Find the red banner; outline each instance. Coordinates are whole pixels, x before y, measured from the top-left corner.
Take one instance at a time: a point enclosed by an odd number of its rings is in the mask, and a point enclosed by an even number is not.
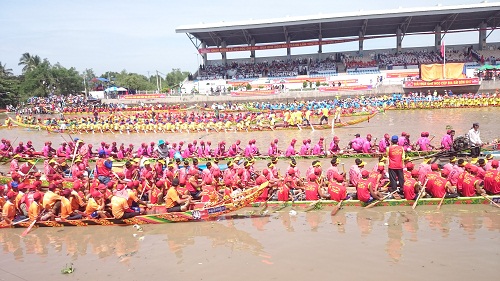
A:
[[[199,54],[214,53],[232,52],[247,51],[251,51],[277,49],[286,48],[305,47],[321,45],[325,45],[343,43],[348,42],[359,41],[360,39],[358,36],[353,38],[349,38],[329,40],[316,41],[294,42],[288,43],[268,44],[253,46],[240,46],[236,47],[216,48],[217,47],[202,48],[198,49]],[[381,38],[394,37],[394,35],[381,35],[379,36],[366,36],[362,38],[363,40]]]
[[[350,86],[332,87],[323,87],[319,88],[319,91],[322,92],[328,92],[347,91],[352,91],[367,90],[371,90],[373,86],[369,85],[358,85],[356,86]]]
[[[419,76],[419,72],[417,71],[415,72],[399,72],[387,73],[386,76],[388,78],[399,78],[414,77]]]
[[[348,80],[331,80],[333,83],[338,84],[340,82],[342,84],[347,84],[358,83],[358,79],[350,79]]]
[[[164,94],[138,94],[136,95],[122,95],[121,94],[120,99],[149,99],[160,98],[164,98],[167,96]]]
[[[303,83],[304,81],[316,83],[314,82],[324,82],[326,81],[326,77],[316,77],[312,78],[307,76],[303,77],[297,76],[299,77],[293,78],[289,78],[285,79],[286,83]]]
[[[405,84],[405,88],[411,88],[434,87],[451,87],[462,86],[479,85],[479,79],[477,78],[466,78],[462,79],[452,79],[444,80],[424,81],[420,80],[416,81],[406,81]]]
[[[233,91],[231,92],[231,96],[265,96],[278,94],[278,90],[259,90],[257,91]]]

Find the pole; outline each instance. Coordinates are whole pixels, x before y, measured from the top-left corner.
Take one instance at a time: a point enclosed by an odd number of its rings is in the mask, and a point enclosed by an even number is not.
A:
[[[157,89],[157,93],[159,93],[159,82],[158,75],[158,71],[156,71],[157,77],[156,76]]]
[[[446,42],[442,41],[442,47],[443,63],[443,78],[446,79],[446,56],[445,47],[445,43]]]

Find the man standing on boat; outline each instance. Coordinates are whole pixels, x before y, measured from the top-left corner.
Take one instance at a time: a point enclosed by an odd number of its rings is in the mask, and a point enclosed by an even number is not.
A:
[[[391,139],[391,145],[387,148],[387,152],[389,163],[388,168],[390,183],[390,192],[393,192],[399,187],[400,192],[403,192],[404,188],[403,160],[405,157],[404,147],[398,144],[399,137],[395,134]]]
[[[479,123],[473,123],[473,126],[469,131],[467,135],[469,140],[471,153],[471,158],[475,158],[479,157],[480,151],[480,149],[483,144],[480,138]]]

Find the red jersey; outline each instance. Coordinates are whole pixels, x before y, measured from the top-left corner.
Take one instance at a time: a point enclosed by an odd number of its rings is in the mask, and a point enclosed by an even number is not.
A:
[[[403,169],[404,163],[403,164],[404,153],[404,149],[402,146],[396,145],[392,145],[388,147],[389,168],[392,169]]]
[[[369,173],[368,180],[371,182],[373,190],[376,190],[379,184],[379,182],[381,175],[378,171],[373,171]]]
[[[500,171],[496,170],[489,170],[485,172],[484,181],[484,189],[491,194],[500,194]]]
[[[305,194],[306,200],[319,200],[318,187],[318,183],[314,182],[309,182],[305,184]]]
[[[417,185],[417,181],[414,179],[410,177],[411,178],[405,178],[404,187],[403,185],[404,196],[406,200],[413,200],[416,198],[415,187],[416,183]]]
[[[426,176],[427,183],[426,188],[426,192],[430,193],[432,195],[434,194],[433,190],[434,186],[434,182],[440,175],[436,172],[428,172]]]
[[[463,180],[462,190],[461,192],[462,196],[467,197],[471,197],[476,195],[476,191],[475,186],[476,182],[480,181],[480,179],[472,174],[466,173]]]
[[[277,194],[278,196],[278,201],[288,201],[289,199],[289,191],[290,191],[289,187],[284,184],[280,184],[278,188]]]
[[[447,179],[444,178],[440,176],[439,176],[435,178],[432,185],[432,194],[434,198],[442,198],[446,193],[446,187]],[[429,185],[429,182],[426,184]]]
[[[201,202],[213,202],[217,201],[218,194],[217,196],[215,188],[213,185],[203,185],[201,195]]]
[[[367,202],[370,200],[371,196],[369,188],[371,183],[368,179],[360,179],[358,182],[356,187],[357,191],[357,196],[359,200],[366,203]]]
[[[346,186],[342,183],[334,182],[330,182],[328,187],[328,191],[331,200],[340,201],[345,199],[347,195],[346,188]]]

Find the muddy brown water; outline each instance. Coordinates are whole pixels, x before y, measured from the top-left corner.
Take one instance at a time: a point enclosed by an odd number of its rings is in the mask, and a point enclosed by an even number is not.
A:
[[[410,207],[378,207],[366,210],[354,207],[346,207],[332,217],[328,208],[307,213],[300,211],[293,215],[289,207],[265,217],[207,222],[181,223],[143,226],[143,232],[138,232],[133,226],[37,228],[24,238],[19,237],[23,229],[0,230],[0,272],[0,280],[42,280],[74,280],[146,280],[153,278],[176,280],[305,280],[311,278],[322,280],[332,279],[343,280],[384,280],[396,278],[403,280],[468,280],[479,277],[496,276],[500,260],[500,211],[491,205],[469,206],[454,206],[445,205],[437,212],[434,206],[420,206],[413,212]],[[62,275],[59,270],[71,262],[76,270],[71,275]],[[238,212],[246,215],[256,209],[246,208]]]
[[[37,228],[24,238],[19,237],[23,229],[0,229],[0,280],[147,280],[152,278],[174,280],[306,280],[310,279],[369,280],[463,280],[493,278],[497,276],[500,263],[500,210],[490,205],[445,205],[437,212],[434,206],[420,206],[413,212],[410,207],[378,207],[366,210],[348,206],[331,218],[329,209],[305,213],[298,210],[296,215],[290,214],[290,207],[266,217],[207,222],[146,225],[141,233],[131,226],[123,227],[91,227]],[[465,134],[474,122],[479,122],[483,142],[500,137],[499,108],[389,111],[385,114],[378,114],[368,122],[334,130],[344,147],[356,132],[365,135],[369,133],[380,139],[384,133],[399,134],[404,131],[409,133],[415,141],[423,130],[436,136],[432,143],[438,145],[447,125],[451,125],[459,135]],[[101,140],[138,144],[163,139],[173,142],[199,140],[211,140],[213,145],[222,140],[231,143],[239,139],[245,144],[255,138],[261,151],[267,151],[268,144],[275,138],[280,139],[279,148],[284,150],[292,137],[300,141],[310,137],[315,144],[322,135],[329,142],[333,136],[331,130],[301,130],[296,130],[241,133],[141,134],[73,135],[97,146]],[[1,137],[21,141],[32,140],[36,148],[41,148],[44,141],[51,140],[56,146],[70,136],[17,128],[12,130],[0,129]],[[75,273],[64,275],[60,271],[65,265],[71,263],[75,266]],[[311,160],[299,160],[299,167],[305,171]],[[353,159],[342,159],[346,169],[353,164]],[[245,215],[257,209],[248,208],[238,212]],[[278,161],[282,170],[288,165],[287,161]],[[328,159],[322,159],[323,167],[329,167]],[[375,160],[367,159],[369,165],[375,165]],[[261,168],[266,164],[261,161],[256,164]],[[1,165],[0,170],[8,169],[7,165]]]

